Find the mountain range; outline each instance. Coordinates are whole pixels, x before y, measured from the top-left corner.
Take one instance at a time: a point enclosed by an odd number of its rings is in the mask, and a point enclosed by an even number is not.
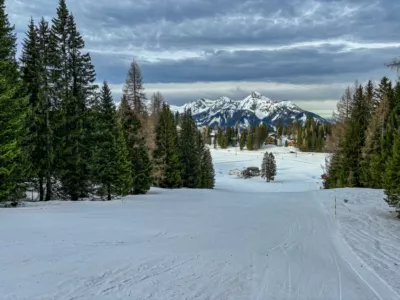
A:
[[[241,100],[233,100],[227,97],[220,97],[219,99],[213,100],[202,98],[187,103],[181,106],[177,106],[171,105],[171,111],[182,113],[187,109],[191,109],[193,117],[198,126],[213,126],[218,125],[223,127],[228,126],[235,126],[237,121],[241,127],[246,127],[249,125],[257,125],[263,122],[268,126],[276,128],[279,120],[283,125],[291,123],[295,120],[303,125],[308,116],[312,116],[317,122],[327,123],[327,120],[316,114],[302,109],[291,101],[274,101],[255,91],[248,96]]]

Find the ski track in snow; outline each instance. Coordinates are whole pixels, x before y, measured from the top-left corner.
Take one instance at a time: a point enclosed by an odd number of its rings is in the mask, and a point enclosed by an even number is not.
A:
[[[148,195],[131,197],[109,202],[82,202],[76,203],[56,201],[42,204],[31,203],[23,208],[0,210],[0,300],[64,300],[167,299],[314,300],[391,300],[400,299],[400,225],[383,201],[381,191],[350,189],[331,191],[319,190],[321,169],[325,157],[321,154],[298,153],[297,157],[288,153],[288,148],[271,148],[277,158],[278,174],[275,182],[267,183],[260,178],[240,179],[227,175],[230,169],[260,165],[263,152],[212,150],[217,177],[217,184],[214,190],[170,190],[152,189]],[[335,195],[337,199],[337,216],[334,215],[333,202]]]

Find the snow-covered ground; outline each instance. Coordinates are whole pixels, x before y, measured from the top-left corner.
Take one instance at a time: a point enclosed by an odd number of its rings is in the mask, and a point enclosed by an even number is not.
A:
[[[57,202],[31,204],[23,208],[0,210],[0,300],[64,300],[79,299],[102,300],[131,299],[220,299],[255,300],[262,299],[339,300],[400,299],[400,222],[383,201],[381,191],[360,189],[320,190],[321,165],[325,155],[304,153],[290,154],[288,148],[270,148],[276,155],[278,174],[275,182],[267,183],[260,178],[242,179],[227,175],[230,169],[261,165],[262,153],[230,150],[212,150],[217,177],[216,190],[168,190],[154,189],[147,195],[106,202]],[[337,200],[337,213],[335,218],[334,207],[335,196]]]

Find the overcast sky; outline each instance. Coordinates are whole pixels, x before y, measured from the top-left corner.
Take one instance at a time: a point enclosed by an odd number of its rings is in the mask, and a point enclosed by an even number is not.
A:
[[[87,50],[91,53],[99,82],[106,80],[112,85],[115,101],[119,101],[120,93],[130,62],[134,59],[141,65],[147,96],[157,90],[162,92],[169,103],[178,105],[201,97],[216,98],[223,96],[239,99],[255,90],[274,100],[292,100],[302,107],[326,116],[330,115],[345,87],[355,81],[378,80],[384,75],[394,79],[396,74],[385,67],[384,63],[400,55],[400,21],[398,15],[400,8],[400,1],[392,0],[176,0],[67,0],[67,5],[75,16],[78,27],[85,40]],[[58,0],[6,0],[7,11],[17,30],[19,42],[23,39],[25,30],[31,16],[36,20],[43,16],[50,21],[55,14]]]

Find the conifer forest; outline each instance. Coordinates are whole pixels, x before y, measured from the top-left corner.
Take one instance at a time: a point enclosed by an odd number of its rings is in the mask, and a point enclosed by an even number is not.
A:
[[[90,54],[85,52],[85,43],[80,33],[73,14],[68,8],[65,0],[60,0],[53,19],[27,20],[27,27],[21,55],[17,58],[17,40],[14,26],[9,22],[4,0],[0,0],[0,201],[16,205],[16,200],[24,198],[28,190],[39,191],[39,200],[44,201],[55,199],[78,200],[86,198],[109,200],[117,196],[147,193],[151,186],[170,188],[198,188],[213,189],[215,180],[211,155],[191,117],[191,112],[187,111],[181,115],[181,130],[177,126],[175,117],[161,93],[156,92],[147,100],[139,65],[133,60],[130,66],[118,108],[106,78],[97,78]],[[97,80],[103,82],[100,87],[95,84]]]

